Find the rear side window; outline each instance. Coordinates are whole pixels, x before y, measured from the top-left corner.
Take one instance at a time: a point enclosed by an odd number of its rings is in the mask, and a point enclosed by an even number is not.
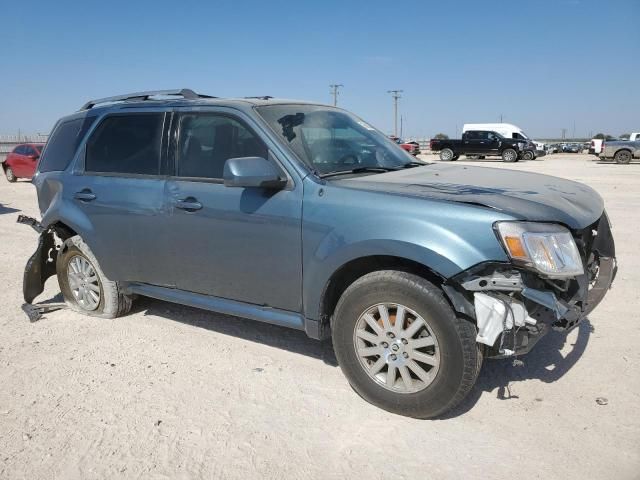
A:
[[[89,116],[59,123],[47,143],[42,156],[40,160],[38,169],[40,172],[57,171],[62,171],[67,168],[84,136],[95,120],[96,116]]]
[[[164,113],[141,113],[139,114],[116,115],[105,118],[92,135],[87,144],[85,164],[85,171],[89,172],[154,175],[159,174],[160,156],[160,150]]]

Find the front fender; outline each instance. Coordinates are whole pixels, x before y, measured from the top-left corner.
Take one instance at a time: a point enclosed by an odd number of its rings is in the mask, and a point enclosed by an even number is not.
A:
[[[422,265],[446,279],[476,264],[487,261],[507,261],[506,256],[492,229],[493,222],[501,216],[497,213],[488,209],[449,202],[434,201],[341,188],[333,185],[319,186],[310,182],[305,187],[305,200],[303,218],[303,300],[305,317],[315,320],[320,319],[322,294],[333,274],[350,261],[369,256],[391,256],[413,261]]]

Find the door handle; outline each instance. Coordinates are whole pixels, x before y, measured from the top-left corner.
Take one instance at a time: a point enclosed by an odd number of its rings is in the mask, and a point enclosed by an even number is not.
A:
[[[74,196],[75,199],[85,202],[93,201],[97,198],[95,194],[90,190],[89,189],[85,189],[83,190],[75,193]]]
[[[184,210],[189,212],[193,212],[202,209],[204,206],[193,197],[188,197],[182,200],[178,200],[175,204],[176,208]]]

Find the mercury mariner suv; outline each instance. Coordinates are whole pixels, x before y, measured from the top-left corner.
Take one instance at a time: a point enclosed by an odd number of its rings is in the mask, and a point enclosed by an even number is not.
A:
[[[339,363],[350,384],[364,399],[388,411],[421,419],[444,415],[463,399],[475,383],[484,358],[523,355],[550,329],[569,331],[594,309],[609,289],[616,272],[614,244],[601,196],[583,184],[538,174],[453,164],[419,162],[367,122],[341,109],[324,105],[262,97],[226,99],[204,96],[185,89],[137,93],[91,101],[56,124],[33,176],[42,220],[24,219],[41,232],[38,248],[28,263],[24,278],[25,310],[38,308],[33,302],[49,276],[56,275],[67,306],[85,314],[109,319],[127,314],[135,297],[140,295],[302,330],[314,339],[331,339]]]

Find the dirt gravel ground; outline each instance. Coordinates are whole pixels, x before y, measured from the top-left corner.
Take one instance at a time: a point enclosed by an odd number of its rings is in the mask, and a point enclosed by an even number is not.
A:
[[[36,232],[15,222],[18,213],[38,216],[35,189],[25,180],[12,185],[0,178],[0,284],[0,478],[96,479],[269,478],[467,478],[640,479],[640,352],[640,252],[640,165],[601,165],[586,155],[552,155],[541,160],[506,165],[499,162],[473,162],[477,164],[546,173],[585,182],[603,194],[614,226],[620,269],[614,288],[587,321],[566,337],[553,333],[544,338],[518,368],[508,360],[486,361],[477,384],[469,398],[445,420],[421,421],[391,415],[366,403],[352,391],[337,366],[330,344],[309,340],[303,333],[149,299],[139,299],[130,315],[116,320],[91,319],[66,310],[48,314],[42,321],[30,325],[21,309],[22,268],[36,246]],[[57,281],[52,277],[41,300],[58,294]]]

